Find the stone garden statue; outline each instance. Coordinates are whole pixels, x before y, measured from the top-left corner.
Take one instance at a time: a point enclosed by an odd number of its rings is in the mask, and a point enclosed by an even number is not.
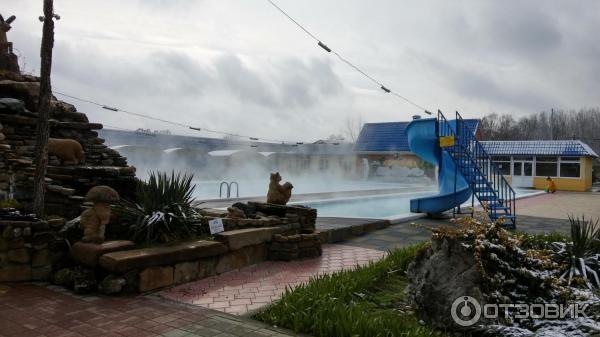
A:
[[[14,15],[10,17],[6,20],[0,15],[0,54],[3,54],[12,53],[12,43],[8,42],[7,35],[6,33],[12,28],[10,24],[17,18]]]
[[[81,144],[77,141],[73,139],[68,139],[48,138],[48,155],[55,155],[60,161],[62,165],[74,165],[83,164],[85,161],[85,153]]]
[[[119,200],[119,194],[115,190],[108,186],[95,186],[89,190],[85,197],[86,201],[92,202],[93,206],[82,213],[80,217],[80,222],[84,231],[84,235],[82,241],[86,242],[99,243],[104,242],[105,231],[106,227],[110,220],[111,208],[111,204]]]
[[[270,181],[269,188],[267,196],[267,203],[277,204],[282,205],[286,205],[291,197],[293,186],[289,181],[281,185],[280,182],[282,178],[278,171],[275,173],[271,173],[270,177]]]
[[[7,36],[7,32],[12,28],[11,24],[16,18],[14,15],[5,20],[0,14],[0,70],[5,70],[13,72],[19,72],[18,59],[16,55],[13,52],[12,42],[9,42]]]

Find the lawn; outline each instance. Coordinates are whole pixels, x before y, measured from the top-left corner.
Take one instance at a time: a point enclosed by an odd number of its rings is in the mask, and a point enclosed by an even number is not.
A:
[[[406,300],[404,290],[408,283],[405,271],[419,249],[423,248],[425,244],[419,244],[391,252],[383,259],[365,266],[328,275],[319,276],[300,286],[286,291],[282,298],[264,311],[257,314],[255,318],[270,324],[319,337],[339,337],[362,336],[377,337],[400,336],[447,336],[443,333],[432,329],[419,323]]]

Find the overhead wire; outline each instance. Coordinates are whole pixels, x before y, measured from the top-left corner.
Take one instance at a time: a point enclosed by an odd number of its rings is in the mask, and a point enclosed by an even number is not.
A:
[[[250,136],[204,128],[182,123],[169,120],[131,111],[100,103],[92,100],[79,97],[54,90],[53,93],[79,101],[98,106],[106,110],[123,113],[136,116],[142,118],[153,120],[180,127],[183,127],[191,130],[211,133],[240,138],[247,138],[251,141],[262,141],[294,145],[293,144],[303,143],[301,142],[267,138]]]
[[[180,127],[186,128],[191,130],[211,133],[240,138],[247,138],[252,141],[263,141],[270,142],[296,144],[304,144],[304,142],[298,142],[267,138],[249,136],[228,132],[209,129],[173,121],[140,113],[119,108],[109,105],[103,104],[87,99],[82,98],[54,90],[54,93],[73,99],[98,106],[106,110],[123,113]],[[344,57],[338,52],[333,50],[285,11],[272,0],[265,0],[297,26],[309,36],[317,42],[319,47],[330,53],[332,53],[341,61],[380,87],[385,93],[389,93],[422,110],[427,114],[431,115],[432,113],[422,106],[392,90],[381,82]]]
[[[289,14],[272,0],[265,0],[270,4],[308,35],[317,42],[318,46],[330,53],[332,53],[341,61],[377,85],[378,85],[381,90],[385,92],[393,95],[418,108],[424,111],[426,114],[431,115],[432,113],[422,105],[418,104],[402,95],[394,91],[380,81],[378,80],[344,57],[338,52],[334,50],[317,37],[305,27],[296,20]]]

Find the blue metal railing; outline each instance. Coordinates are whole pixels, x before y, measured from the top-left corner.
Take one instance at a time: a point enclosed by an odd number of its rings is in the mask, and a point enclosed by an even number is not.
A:
[[[491,220],[495,221],[501,218],[505,218],[505,224],[509,227],[516,228],[516,193],[482,145],[477,139],[474,132],[463,119],[460,114],[456,111],[455,128],[450,124],[442,112],[438,110],[436,130],[438,137],[454,137],[454,145],[445,148],[451,155],[457,167],[471,187],[473,194],[485,208]]]

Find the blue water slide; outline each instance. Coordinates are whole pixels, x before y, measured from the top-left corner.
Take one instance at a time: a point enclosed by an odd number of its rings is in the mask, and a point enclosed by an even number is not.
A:
[[[436,214],[453,208],[455,205],[463,203],[469,199],[471,195],[471,190],[463,175],[457,169],[451,154],[439,147],[439,139],[436,134],[436,118],[423,119],[413,120],[406,129],[410,150],[425,161],[438,166],[438,177],[439,193],[435,195],[412,199],[410,204],[411,212]]]

